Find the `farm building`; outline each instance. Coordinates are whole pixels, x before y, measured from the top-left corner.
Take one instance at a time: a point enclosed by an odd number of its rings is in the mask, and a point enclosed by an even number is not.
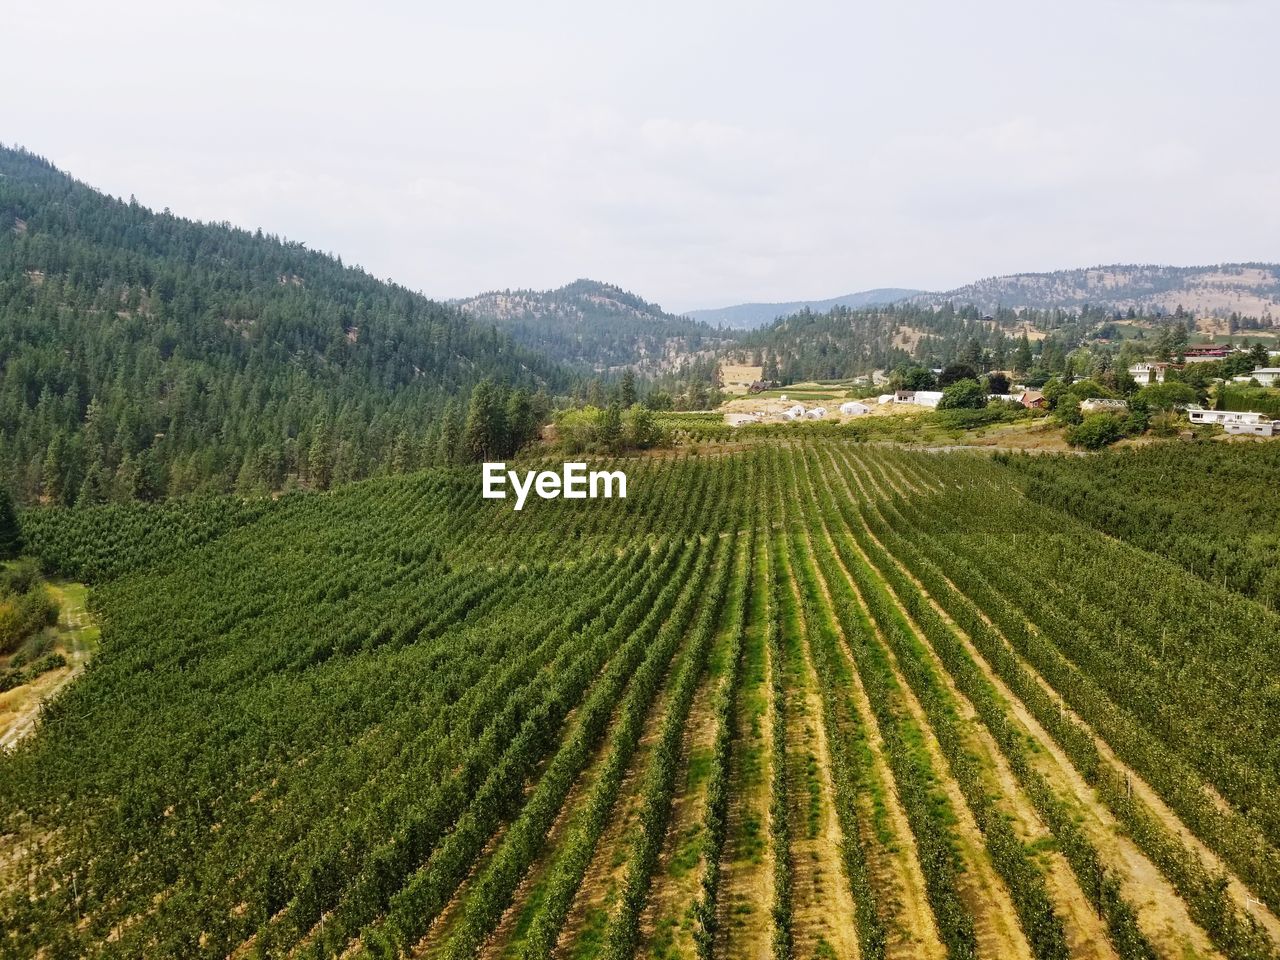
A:
[[[809,410],[805,413],[805,417],[816,420],[824,418],[827,412],[825,407],[816,407]]]
[[[857,401],[849,401],[840,405],[839,412],[843,415],[862,415],[870,413],[870,408],[867,404]]]
[[[931,407],[936,407],[941,399],[943,395],[941,391],[932,391],[920,390],[915,392],[912,402],[920,406]]]
[[[882,394],[877,397],[877,404],[883,404],[893,402],[895,398],[895,394]]]
[[[1127,401],[1120,399],[1098,398],[1088,398],[1080,402],[1080,409],[1082,413],[1095,413],[1099,412],[1114,413],[1123,413],[1128,411]]]
[[[1266,437],[1277,435],[1276,427],[1280,425],[1280,421],[1263,420],[1256,422],[1228,422],[1223,425],[1226,433],[1236,435],[1250,435]]]
[[[1209,410],[1198,408],[1190,408],[1187,410],[1190,423],[1205,424],[1257,424],[1269,420],[1265,414],[1256,412],[1245,412],[1214,410]]]

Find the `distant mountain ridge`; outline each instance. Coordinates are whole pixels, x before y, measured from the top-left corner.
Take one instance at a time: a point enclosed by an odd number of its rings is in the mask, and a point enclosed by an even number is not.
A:
[[[1280,318],[1280,263],[1245,262],[1183,267],[1152,265],[1115,264],[1043,273],[1024,273],[988,278],[944,292],[915,294],[910,301],[916,304],[936,306],[949,302],[993,312],[996,308],[1075,309],[1088,305],[1126,312],[1131,307],[1141,313],[1173,313],[1179,306],[1198,316],[1226,317],[1233,313],[1261,319]]]
[[[670,372],[731,342],[734,335],[697,320],[670,314],[657,305],[615,285],[587,279],[581,279],[550,291],[520,290],[493,291],[455,302],[462,311],[476,321],[489,322],[510,335],[517,343],[582,370],[608,372],[628,367],[649,375]]]
[[[778,319],[807,309],[816,313],[825,313],[837,307],[847,307],[853,309],[889,304],[924,293],[918,289],[900,288],[878,288],[821,300],[805,300],[785,302],[762,302],[737,304],[725,307],[686,311],[684,317],[712,324],[719,324],[738,329],[753,329],[767,325]]]

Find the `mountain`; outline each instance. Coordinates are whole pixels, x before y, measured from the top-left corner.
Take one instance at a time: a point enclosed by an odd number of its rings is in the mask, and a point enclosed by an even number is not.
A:
[[[285,239],[217,223],[197,222],[104,195],[26,151],[0,147],[0,472],[21,499],[63,502],[156,497],[192,491],[263,490],[302,481],[313,486],[431,462],[441,449],[442,411],[484,377],[532,390],[563,381],[561,369],[459,311]]]
[[[461,309],[476,320],[491,323],[523,346],[581,370],[604,372],[628,368],[650,375],[673,372],[695,359],[705,359],[732,341],[734,335],[703,322],[666,313],[660,307],[614,285],[581,279],[551,291],[507,290],[486,293],[457,302]]]
[[[937,306],[945,302],[973,305],[984,311],[994,311],[997,307],[1076,310],[1087,305],[1121,312],[1132,308],[1140,314],[1174,313],[1180,305],[1194,315],[1224,318],[1234,314],[1261,319],[1280,318],[1280,264],[1254,262],[1185,267],[1116,264],[1052,272],[1016,274],[985,279],[941,293],[923,293],[912,298],[914,303]]]
[[[738,329],[754,329],[768,324],[782,317],[789,316],[807,309],[815,313],[825,313],[837,307],[859,308],[888,304],[921,294],[919,290],[896,288],[878,288],[823,300],[815,300],[771,303],[747,303],[724,307],[689,311],[685,313],[686,317],[712,324],[719,324]]]

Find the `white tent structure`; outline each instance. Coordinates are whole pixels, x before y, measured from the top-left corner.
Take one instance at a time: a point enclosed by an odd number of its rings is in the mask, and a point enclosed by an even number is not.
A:
[[[894,394],[891,393],[887,394],[882,394],[878,396],[877,403],[882,404],[890,403],[894,401]]]
[[[823,419],[827,413],[826,408],[822,407],[816,407],[806,412],[805,416],[810,419]]]
[[[862,415],[870,413],[870,408],[867,404],[857,401],[849,401],[840,405],[839,412],[843,415]]]
[[[933,408],[937,406],[942,397],[942,391],[929,391],[919,390],[914,392],[914,396],[911,402],[917,405]]]

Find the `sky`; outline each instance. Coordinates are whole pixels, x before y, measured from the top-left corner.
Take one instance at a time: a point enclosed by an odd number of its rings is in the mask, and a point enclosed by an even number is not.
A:
[[[1280,259],[1280,76],[1273,64],[1280,8],[1273,0],[1004,0],[811,3],[695,2],[324,2],[0,0],[6,35],[0,43],[0,143],[23,145],[103,191],[195,218],[264,228],[441,299],[506,288],[553,288],[583,276],[615,283],[675,311],[743,302],[823,298],[883,285],[943,290],[986,276],[1121,262],[1188,264]]]

